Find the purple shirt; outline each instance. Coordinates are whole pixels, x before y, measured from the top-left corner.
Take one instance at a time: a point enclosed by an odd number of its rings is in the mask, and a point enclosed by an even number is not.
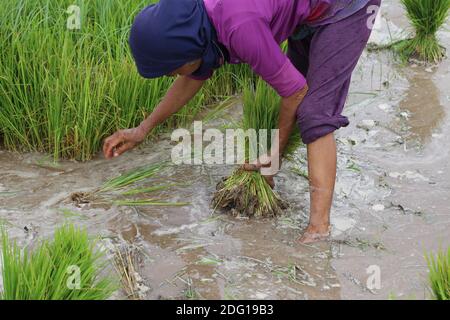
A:
[[[219,42],[223,44],[228,50],[230,55],[230,64],[246,63],[283,97],[288,97],[304,87],[306,83],[305,76],[298,71],[280,48],[280,44],[293,34],[297,26],[302,24],[319,25],[330,23],[346,17],[362,8],[370,0],[236,0],[203,0],[209,17],[217,32]]]

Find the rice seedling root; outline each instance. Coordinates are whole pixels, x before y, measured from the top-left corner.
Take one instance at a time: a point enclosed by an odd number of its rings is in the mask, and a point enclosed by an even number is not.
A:
[[[281,215],[284,209],[288,208],[287,202],[281,199],[271,188],[267,183],[262,175],[258,173],[247,172],[241,169],[237,169],[230,177],[224,178],[217,184],[215,193],[213,197],[212,204],[213,208],[218,208],[223,209],[235,216],[258,217],[275,217]]]
[[[89,204],[94,201],[93,193],[85,192],[73,192],[69,197],[70,201],[77,207],[82,207]]]

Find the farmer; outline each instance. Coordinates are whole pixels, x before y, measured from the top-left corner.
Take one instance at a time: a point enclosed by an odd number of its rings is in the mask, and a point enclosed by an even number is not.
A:
[[[352,73],[369,38],[371,26],[381,0],[162,0],[157,4],[148,6],[137,16],[132,27],[129,42],[140,75],[146,78],[155,78],[165,76],[177,76],[172,86],[152,114],[136,128],[118,131],[105,140],[103,151],[106,158],[116,157],[140,144],[153,129],[179,110],[192,99],[217,68],[226,63],[246,63],[281,96],[279,123],[279,149],[271,151],[270,156],[263,157],[254,164],[244,165],[245,170],[259,170],[281,154],[296,123],[298,124],[303,142],[307,145],[311,203],[309,226],[298,240],[303,244],[327,239],[330,232],[330,212],[335,185],[337,156],[334,131],[349,125],[349,121],[342,113],[348,93]],[[279,45],[288,39],[288,54],[284,54]],[[266,177],[269,183],[273,184],[272,177]]]

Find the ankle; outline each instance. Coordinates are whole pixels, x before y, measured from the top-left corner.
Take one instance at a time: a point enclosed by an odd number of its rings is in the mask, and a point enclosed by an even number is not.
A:
[[[311,233],[319,233],[324,234],[329,232],[331,227],[329,222],[324,222],[326,223],[310,223],[307,228],[307,231]]]

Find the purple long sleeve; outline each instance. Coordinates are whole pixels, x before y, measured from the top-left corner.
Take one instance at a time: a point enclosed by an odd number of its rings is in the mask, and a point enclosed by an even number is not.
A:
[[[208,14],[217,32],[219,42],[227,48],[230,54],[230,63],[234,64],[243,63],[249,64],[253,70],[272,86],[281,96],[286,97],[291,95],[306,85],[306,79],[292,64],[280,48],[280,44],[288,38],[302,21],[308,17],[310,11],[309,1],[299,0],[204,0]]]
[[[219,42],[227,48],[230,54],[230,63],[234,64],[243,63],[249,64],[255,72],[259,75],[277,91],[280,96],[286,97],[303,88],[306,83],[305,75],[301,74],[293,65],[280,48],[280,44],[293,34],[296,28],[303,23],[314,24],[324,24],[348,16],[370,0],[314,0],[310,1],[304,0],[204,0],[208,14],[217,32]],[[209,77],[195,78],[203,81]]]

